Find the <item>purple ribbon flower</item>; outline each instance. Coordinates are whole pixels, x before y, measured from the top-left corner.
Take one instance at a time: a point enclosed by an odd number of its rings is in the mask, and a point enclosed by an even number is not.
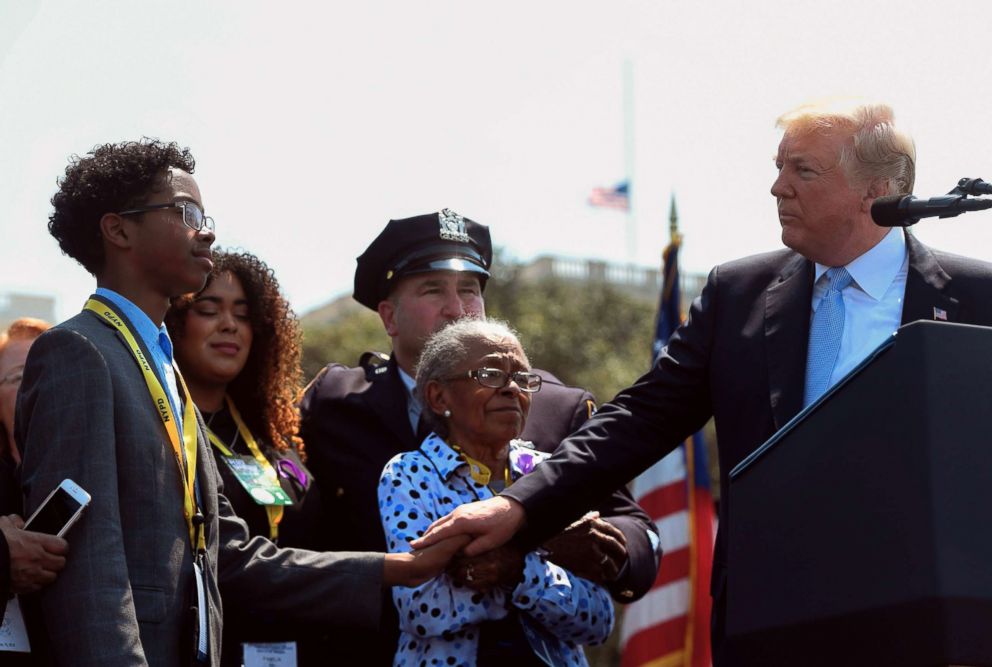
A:
[[[280,459],[277,464],[281,477],[295,479],[303,489],[307,488],[308,475],[298,466],[292,460],[284,459]]]
[[[535,465],[534,457],[531,453],[521,452],[517,456],[517,466],[522,475],[528,474],[534,469]]]

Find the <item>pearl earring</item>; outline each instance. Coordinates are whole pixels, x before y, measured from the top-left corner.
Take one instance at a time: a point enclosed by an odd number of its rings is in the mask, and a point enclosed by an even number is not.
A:
[[[451,417],[451,413],[450,409],[445,409],[443,413],[443,415],[445,418],[449,418]]]

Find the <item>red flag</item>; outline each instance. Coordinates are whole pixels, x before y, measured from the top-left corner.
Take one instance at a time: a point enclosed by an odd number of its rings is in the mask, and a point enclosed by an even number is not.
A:
[[[664,553],[656,580],[646,597],[626,607],[621,635],[622,667],[709,667],[711,663],[709,623],[711,607],[709,584],[713,556],[714,534],[714,513],[705,448],[701,432],[696,434],[634,481],[634,498],[656,523]],[[656,358],[680,322],[678,267],[678,242],[665,249],[664,282],[660,304],[654,353]]]

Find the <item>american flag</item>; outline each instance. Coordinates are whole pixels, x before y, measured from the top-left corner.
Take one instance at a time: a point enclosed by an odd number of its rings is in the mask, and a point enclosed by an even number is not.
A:
[[[591,206],[611,208],[627,211],[630,205],[629,190],[629,181],[624,181],[611,188],[595,187],[589,197],[588,202]]]
[[[714,515],[705,448],[701,432],[696,434],[634,481],[633,496],[656,523],[664,552],[657,577],[652,588],[644,598],[626,608],[621,637],[623,667],[708,667],[711,663],[709,632],[710,609],[709,582],[713,555]],[[660,301],[654,352],[655,361],[668,339],[681,322],[678,270],[678,242],[677,238],[664,251],[664,284]]]

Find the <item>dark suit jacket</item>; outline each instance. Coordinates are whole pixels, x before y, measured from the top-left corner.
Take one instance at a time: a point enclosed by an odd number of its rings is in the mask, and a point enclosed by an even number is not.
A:
[[[23,444],[22,480],[29,513],[65,478],[72,478],[93,496],[89,510],[67,535],[71,550],[64,572],[38,595],[42,627],[36,627],[31,644],[51,650],[53,660],[66,665],[147,665],[174,666],[187,664],[191,655],[189,607],[194,592],[193,565],[187,527],[182,510],[182,486],[173,450],[136,362],[119,333],[92,312],[85,311],[39,337],[31,348],[19,396],[16,423],[17,441]],[[197,469],[207,539],[210,664],[219,665],[222,619],[219,583],[225,587],[225,604],[302,621],[374,627],[380,615],[382,556],[378,554],[326,554],[277,548],[264,538],[249,538],[245,524],[231,512],[197,411],[199,425]]]
[[[370,371],[333,364],[323,369],[308,388],[301,404],[301,432],[308,454],[308,463],[321,486],[327,533],[332,549],[384,550],[386,546],[378,508],[377,487],[383,467],[395,454],[416,449],[418,444],[407,414],[407,393],[394,360]],[[545,381],[540,392],[535,394],[521,439],[532,441],[541,451],[553,451],[559,443],[589,417],[593,396],[587,391],[562,385],[553,375],[540,371]],[[655,526],[625,491],[607,495],[597,509],[625,534],[629,556],[627,571],[610,589],[626,602],[643,595],[653,583],[658,565],[645,530]],[[355,659],[364,664],[391,664],[398,633],[391,601],[387,596],[382,630],[393,628],[389,641],[351,633],[338,644],[355,646]],[[377,658],[371,658],[371,650],[378,650]]]
[[[503,493],[523,503],[534,538],[553,533],[586,508],[575,504],[576,497],[596,497],[630,479],[669,452],[714,416],[718,437],[722,496],[711,588],[714,599],[714,654],[718,657],[722,644],[722,604],[727,569],[725,536],[730,502],[727,472],[801,410],[804,383],[814,264],[791,250],[782,250],[731,262],[713,269],[701,296],[692,305],[690,316],[674,335],[658,363],[632,386],[623,391],[562,445],[556,455]],[[992,326],[992,265],[930,250],[908,235],[909,265],[902,322],[934,318],[934,307],[945,310],[948,321]]]

